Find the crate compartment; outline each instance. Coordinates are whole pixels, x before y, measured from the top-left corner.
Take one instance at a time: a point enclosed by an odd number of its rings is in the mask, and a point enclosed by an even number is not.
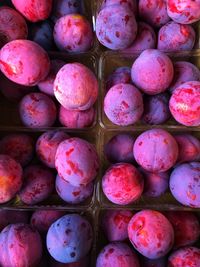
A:
[[[146,124],[141,120],[136,123],[132,125],[126,126],[119,126],[112,123],[107,117],[104,111],[104,99],[107,92],[106,87],[106,82],[109,76],[116,68],[124,66],[131,67],[133,63],[140,54],[121,53],[111,52],[107,51],[109,52],[102,53],[99,64],[99,80],[100,90],[101,96],[100,94],[99,111],[99,118],[101,127],[107,129],[120,129],[122,128],[126,130],[132,130],[136,127],[140,127],[144,126],[149,127],[153,126]],[[185,61],[190,62],[200,68],[200,51],[197,50],[192,52],[188,52],[168,53],[169,57],[171,58],[173,62],[181,61]],[[170,127],[175,126],[182,126],[171,117],[168,121],[161,125]],[[160,128],[160,125],[156,125],[156,127]]]
[[[115,207],[116,208],[126,207],[136,209],[169,209],[187,210],[191,210],[191,207],[184,206],[179,203],[172,195],[168,187],[168,191],[159,197],[150,197],[143,195],[136,201],[131,204],[127,205],[117,205],[108,200],[103,192],[101,184],[102,182],[102,178],[108,168],[112,165],[106,158],[104,152],[104,147],[111,138],[118,134],[128,134],[136,138],[138,136],[145,131],[149,129],[145,127],[139,127],[129,131],[117,130],[102,130],[101,137],[101,142],[100,149],[99,153],[101,161],[101,171],[99,175],[100,179],[98,182],[98,193],[97,197],[99,202],[102,207],[111,208]],[[170,128],[168,127],[161,127],[172,135],[181,134],[190,134],[196,138],[200,139],[200,132],[196,129],[191,130],[191,129],[184,127],[180,129],[179,127]],[[138,164],[133,162],[133,165],[137,168]],[[196,209],[199,210],[199,208]]]

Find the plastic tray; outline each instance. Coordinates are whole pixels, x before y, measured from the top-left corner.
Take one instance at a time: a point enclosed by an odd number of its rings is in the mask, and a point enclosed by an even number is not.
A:
[[[17,102],[12,102],[9,100],[4,96],[0,94],[0,126],[3,127],[7,127],[11,126],[18,127],[23,127],[23,125],[20,120],[19,111],[19,101]],[[66,53],[54,52],[50,52],[49,55],[51,59],[59,59],[65,61],[66,63],[77,62],[81,63],[85,65],[91,69],[96,76],[97,78],[97,71],[98,67],[96,57],[97,56],[93,53],[84,53],[77,55],[67,55]],[[87,128],[91,129],[95,127],[97,123],[98,104],[98,100],[95,105],[96,115],[93,124],[89,127]],[[3,74],[0,74],[0,92],[2,87],[3,89],[4,87],[3,78]],[[55,124],[54,123],[54,127],[58,127],[59,126],[63,128],[61,125],[57,120]],[[30,87],[31,92],[32,90],[40,92],[37,88],[38,87],[32,88]],[[57,103],[57,108],[59,103],[56,100],[55,103]]]
[[[149,197],[142,195],[140,199],[136,201],[131,204],[122,206],[114,204],[107,199],[103,192],[101,184],[101,178],[98,183],[98,199],[101,207],[108,208],[114,207],[118,208],[122,208],[143,209],[158,209],[160,210],[165,209],[174,210],[172,209],[181,210],[193,210],[192,208],[181,205],[172,195],[169,190],[166,193],[159,197],[153,198],[154,197]],[[111,138],[116,135],[121,133],[126,133],[130,134],[134,137],[136,137],[146,130],[148,129],[143,128],[140,129],[138,128],[132,131],[108,130],[102,130],[101,133],[101,139],[100,137],[101,143],[100,148],[101,170],[100,177],[102,177],[106,171],[112,164],[108,162],[104,154],[104,147]],[[191,128],[181,129],[178,128],[174,129],[169,129],[162,127],[166,130],[173,135],[180,133],[188,133],[200,139],[200,131],[197,129],[189,129]],[[137,164],[132,164],[137,167]],[[195,209],[200,211],[200,209]]]
[[[103,2],[103,0],[95,0],[97,1],[92,1],[93,18],[93,22],[94,32],[96,29],[96,19],[101,9],[101,6]],[[193,24],[192,25],[195,31],[196,35],[196,39],[195,44],[193,49],[199,49],[200,47],[200,22],[197,22]],[[97,45],[96,43],[96,48],[100,50],[99,51],[103,52],[108,50],[112,51],[111,50],[102,45],[96,39]],[[138,22],[137,16],[136,19]],[[155,30],[156,32],[157,35],[157,30]],[[136,1],[138,2],[140,0]]]
[[[92,27],[94,35],[94,40],[93,45],[89,51],[87,52],[93,52],[98,50],[99,44],[99,43],[96,37],[95,32],[95,19],[94,13],[95,15],[95,9],[94,5],[93,0],[81,0],[82,4],[82,15],[85,16],[90,23]],[[13,6],[11,0],[4,0],[0,1],[0,7],[3,6],[9,6],[13,8]],[[53,20],[52,22],[51,17],[49,17],[48,20],[49,21],[51,22],[52,26],[54,25]],[[55,44],[54,43],[53,51],[58,50]],[[69,53],[65,52],[68,54],[81,54],[79,53]],[[26,19],[27,24],[29,24],[29,23]]]
[[[96,210],[91,208],[85,209],[79,209],[75,208],[69,211],[67,208],[63,208],[59,210],[64,212],[64,215],[69,214],[74,214],[74,213],[78,214],[82,216],[89,221],[92,227],[94,239],[93,240],[93,244],[91,249],[88,255],[87,254],[89,263],[88,267],[93,267],[95,266],[96,258],[96,240],[98,232],[97,229],[97,219],[98,219]],[[41,233],[41,237],[43,242],[43,256],[40,263],[37,267],[49,267],[52,259],[46,248],[46,235]],[[33,210],[29,207],[25,207],[23,208],[1,208],[1,210],[5,209],[7,210],[14,211],[19,210],[17,211],[27,212],[30,220],[32,214],[35,210],[36,209]],[[56,209],[52,207],[48,207],[44,209],[41,210],[56,210]]]
[[[99,67],[99,73],[100,97],[96,104],[97,114],[94,123],[91,127],[83,129],[68,129],[56,123],[54,127],[38,129],[28,129],[21,124],[18,114],[18,104],[7,100],[0,95],[0,138],[8,134],[18,132],[24,132],[31,135],[36,140],[40,134],[48,130],[56,130],[60,129],[73,136],[77,136],[88,140],[96,146],[101,162],[101,167],[95,183],[95,189],[92,197],[85,202],[79,205],[69,205],[60,199],[55,192],[50,198],[43,202],[33,206],[27,206],[20,202],[17,197],[8,203],[0,205],[0,209],[22,210],[31,212],[35,210],[62,210],[68,213],[78,213],[87,217],[93,226],[94,236],[94,241],[90,256],[91,260],[90,267],[94,267],[97,255],[101,248],[108,243],[105,238],[101,229],[100,224],[103,212],[107,209],[124,209],[139,210],[147,208],[158,210],[185,210],[198,212],[199,215],[200,209],[194,209],[183,206],[176,201],[169,192],[158,198],[151,198],[143,197],[138,201],[130,205],[125,206],[121,206],[113,204],[106,198],[101,189],[101,180],[105,171],[110,165],[104,156],[103,149],[105,143],[113,136],[119,133],[127,132],[135,136],[146,130],[154,127],[159,128],[163,128],[172,133],[185,132],[190,133],[200,138],[200,128],[189,128],[179,125],[173,120],[167,122],[167,124],[159,126],[149,126],[141,123],[131,126],[122,128],[115,125],[108,121],[103,111],[103,101],[105,94],[105,82],[107,77],[115,68],[126,65],[130,67],[137,55],[134,55],[111,52],[101,53],[107,49],[101,46],[96,39],[94,46],[89,53],[85,53],[74,55],[70,55],[66,53],[56,52],[49,53],[51,58],[61,59],[67,62],[80,62],[88,66],[96,73]],[[93,28],[95,31],[95,25],[96,15],[103,0],[84,0],[85,9],[84,14],[93,24]],[[194,63],[200,68],[200,50],[199,51],[178,53],[172,55],[174,60],[186,60]],[[194,26],[197,33],[198,47],[200,48],[200,22]],[[11,1],[7,0],[0,3],[1,5]],[[50,266],[45,263],[42,267]],[[100,63],[97,62],[100,57]]]
[[[96,215],[97,216],[96,220],[97,220],[96,226],[98,230],[96,238],[97,242],[97,246],[95,252],[96,252],[95,256],[97,257],[100,252],[103,248],[105,246],[108,244],[109,244],[109,242],[106,237],[101,227],[101,224],[102,218],[105,212],[111,210],[111,209],[104,208],[101,208]],[[133,212],[133,214],[141,210],[139,209],[134,209],[126,208],[126,210]],[[200,219],[200,212],[198,211],[193,210],[193,211],[198,218]],[[159,210],[160,212],[164,212],[168,210],[169,209],[162,208],[164,209]],[[114,208],[114,210],[121,210],[124,208]],[[127,245],[128,243],[130,247],[132,247],[131,243],[128,241],[127,240]],[[197,245],[199,248],[199,240],[194,246]],[[138,257],[140,260],[140,256],[138,252]],[[135,251],[136,253],[137,255],[137,251]],[[142,264],[141,267],[143,267]],[[177,212],[179,212],[178,210]],[[113,207],[112,209],[113,210]]]
[[[147,128],[152,126],[145,124],[141,121],[138,122],[133,125],[121,127],[114,124],[108,119],[105,113],[103,108],[104,102],[104,98],[107,92],[106,87],[106,81],[108,77],[115,69],[119,67],[126,66],[131,67],[134,61],[135,61],[139,54],[121,53],[108,51],[101,54],[99,65],[99,75],[98,73],[100,90],[100,94],[99,116],[100,114],[99,120],[101,127],[107,129],[117,129],[132,130],[136,127],[146,126]],[[190,62],[194,64],[200,69],[200,50],[194,50],[196,51],[188,52],[167,53],[173,62],[180,61],[186,61]],[[183,127],[172,118],[161,126],[165,125],[169,127]],[[160,127],[160,125],[156,125],[156,127]]]
[[[92,196],[89,198],[84,202],[80,204],[74,205],[69,204],[62,200],[58,195],[54,189],[54,191],[50,197],[44,201],[32,206],[25,205],[24,203],[20,201],[19,197],[17,195],[15,198],[8,202],[4,204],[0,205],[0,209],[2,207],[25,209],[23,208],[34,209],[43,209],[47,207],[49,207],[59,209],[67,208],[68,210],[79,209],[86,209],[90,207],[95,203],[96,187],[97,182],[99,178],[96,178],[95,182],[94,183],[94,190]],[[53,129],[51,128],[32,130],[25,128],[14,128],[11,130],[7,128],[0,128],[0,139],[5,136],[12,133],[25,133],[32,137],[35,143],[40,135],[47,130],[51,129]],[[79,137],[91,143],[96,147],[97,151],[99,150],[98,147],[98,134],[94,131],[90,131],[90,134],[87,133],[83,131],[79,131],[75,132],[71,130],[64,130],[66,133],[73,137]],[[32,161],[32,162],[28,165],[41,163],[37,158],[35,153],[34,157]],[[55,130],[57,130],[60,128],[52,128]],[[55,172],[55,178],[56,176],[56,170]]]

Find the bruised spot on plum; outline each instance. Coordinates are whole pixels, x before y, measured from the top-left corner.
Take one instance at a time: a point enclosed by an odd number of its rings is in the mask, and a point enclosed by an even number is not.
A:
[[[120,32],[116,31],[115,34],[118,39],[120,36]]]
[[[34,95],[36,94],[31,94],[30,96],[31,100],[36,101],[34,102],[39,102],[39,99]]]
[[[126,103],[128,102],[122,101],[122,103],[121,103],[124,108],[129,108],[129,105]]]
[[[132,229],[135,231],[137,231],[143,228],[145,224],[145,218],[143,217],[137,217],[139,218],[135,221],[134,222],[132,225]]]
[[[72,47],[69,45],[67,45],[66,48],[68,50],[72,50]]]
[[[190,16],[189,19],[189,21],[191,21],[197,18],[193,17],[195,16]]]
[[[77,253],[73,252],[69,255],[73,258],[77,255],[75,254]]]
[[[59,93],[60,94],[62,94],[62,92],[60,91],[58,86],[55,86],[55,91]]]
[[[161,247],[161,243],[159,243],[161,242],[157,243],[157,247],[160,248]]]
[[[67,234],[65,235],[68,235],[73,231],[70,229],[66,229],[65,233]]]
[[[125,20],[125,24],[127,24],[130,18],[130,16],[126,15],[124,19]]]
[[[131,218],[132,217],[124,216],[126,215],[116,214],[118,215],[114,216],[114,221],[115,225],[119,225],[122,221],[126,223],[127,224],[128,224]]]
[[[185,89],[184,92],[189,94],[193,94],[193,90],[191,89]]]
[[[12,244],[8,247],[11,249],[15,246]]]
[[[158,23],[159,25],[161,18],[162,17],[157,17],[156,19],[156,23]]]
[[[74,150],[74,148],[70,148],[66,153],[67,158]]]
[[[114,197],[119,198],[121,197],[121,194],[119,193],[117,193],[113,195]]]
[[[111,247],[108,252],[110,254],[112,254],[114,251],[113,247],[112,249]]]
[[[105,38],[104,38],[106,42],[110,43],[111,45],[112,42],[109,37],[105,36]]]
[[[189,191],[187,191],[187,194],[188,198],[189,198],[194,201],[196,200],[196,194],[193,194]]]
[[[8,75],[12,76],[16,74],[14,71],[14,69],[8,64],[1,60],[0,59],[0,64],[3,65],[5,71]]]
[[[76,72],[74,73],[73,74],[73,78],[76,79],[77,79],[78,75],[78,73]]]
[[[78,21],[74,23],[76,25],[74,26],[81,27],[82,25],[82,23]]]
[[[144,230],[139,230],[137,234],[139,237],[140,235],[140,242],[144,247],[148,247],[148,241],[147,243],[148,233]]]
[[[188,38],[190,34],[190,33],[185,26],[186,25],[180,25],[180,30],[181,34]]]
[[[158,233],[157,236],[158,240],[162,240],[163,238],[162,234],[160,233]]]
[[[165,38],[164,35],[160,35],[160,39],[159,37],[160,41],[164,41]]]
[[[83,171],[80,169],[79,168],[76,164],[69,160],[67,162],[69,165],[72,171],[76,174],[81,174],[79,175],[83,177]]]
[[[168,3],[168,7],[171,12],[176,13],[181,13],[181,11],[179,11],[175,4],[173,0],[169,0]]]
[[[71,170],[66,170],[66,173],[69,175],[71,175]]]
[[[167,139],[164,139],[163,143],[164,141],[164,144],[168,144],[168,143]]]
[[[162,68],[165,66],[165,63],[163,59],[159,56],[157,58],[158,63],[160,64]]]
[[[79,194],[80,196],[80,191],[77,191],[72,193],[76,198]]]
[[[139,146],[140,146],[144,143],[142,142],[143,141],[139,142]]]
[[[67,25],[69,28],[70,28],[72,24],[71,25],[71,20],[69,18]]]
[[[148,0],[146,5],[148,9],[152,7],[152,3],[151,0]]]

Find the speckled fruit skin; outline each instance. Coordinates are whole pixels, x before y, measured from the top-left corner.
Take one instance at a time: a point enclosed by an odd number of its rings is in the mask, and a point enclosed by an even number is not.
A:
[[[25,267],[29,266],[32,267],[37,265],[42,257],[42,241],[40,236],[38,232],[33,229],[27,224],[20,223],[18,224],[11,224],[4,228],[0,235],[0,249],[1,247],[0,262],[1,266],[6,267],[10,266],[15,267]]]
[[[13,40],[20,39],[26,39],[28,34],[28,30],[27,25],[23,17],[17,12],[13,9],[9,7],[5,6],[1,7],[0,8],[0,48],[7,43]]]
[[[42,47],[35,43],[31,41],[27,40],[15,40],[10,42],[3,46],[0,52],[0,69],[7,78],[14,82],[22,85],[31,86],[35,85],[46,77],[50,69],[50,61],[48,55]]]
[[[53,59],[55,60],[51,60],[51,64],[50,71],[46,78],[38,83],[38,87],[40,91],[51,96],[54,96],[54,81],[58,72],[66,63],[64,61],[57,59]]]
[[[142,118],[143,121],[148,124],[157,125],[164,123],[170,118],[171,114],[169,108],[169,97],[168,93],[164,92],[166,93],[161,93],[157,95],[151,96],[145,95],[143,99],[144,99],[144,112]]]
[[[182,84],[189,81],[200,81],[200,71],[197,66],[189,62],[183,61],[179,61],[174,63],[174,78],[169,88],[169,90],[172,94],[174,90]]]
[[[153,26],[158,28],[166,24],[170,19],[167,13],[167,9],[166,0],[139,0],[139,15],[141,19],[142,19]]]
[[[140,55],[135,61],[132,66],[131,74],[133,83],[146,94],[153,95],[163,92],[168,88],[172,81],[174,73],[174,70],[172,62],[168,56],[162,52],[158,50],[154,49],[148,49],[143,51]]]
[[[184,83],[178,87],[176,89],[173,93],[170,99],[169,106],[171,112],[176,121],[180,123],[181,124],[188,126],[199,126],[200,124],[200,82],[198,81],[191,81],[193,82],[188,82]]]
[[[174,243],[174,248],[177,248],[185,246],[194,244],[199,239],[200,235],[200,225],[198,219],[195,214],[195,213],[183,211],[169,211],[165,213],[165,215],[171,223],[174,229],[175,238]]]
[[[28,205],[34,205],[48,198],[51,194],[53,192],[55,179],[54,174],[51,170],[41,165],[29,165],[29,166],[25,168],[24,172],[23,179],[24,180],[23,185],[19,193],[19,197],[22,202]]]
[[[45,233],[47,233],[50,226],[57,220],[65,214],[65,212],[57,210],[37,210],[32,214],[31,218],[30,223],[31,224],[33,228],[37,229],[38,232],[42,234]]]
[[[70,110],[66,109],[62,106],[60,106],[59,113],[59,120],[62,125],[68,128],[72,128],[77,129],[88,127],[92,125],[94,121],[95,115],[95,108],[93,107],[83,111],[75,110]]]
[[[22,185],[22,170],[21,165],[9,156],[5,155],[0,155],[0,185],[1,183],[0,192],[0,204],[5,203],[13,198],[20,189]]]
[[[186,163],[182,164],[175,168],[171,174],[170,179],[170,189],[172,194],[176,199],[178,201],[182,204],[193,208],[199,208],[200,206],[200,163],[198,162],[189,162],[191,163]]]
[[[123,7],[126,8],[131,9],[136,16],[137,14],[137,1],[135,0],[103,0],[102,4],[101,5],[101,9],[105,9],[103,8],[114,5],[118,5]]]
[[[0,231],[1,231],[7,226],[11,224],[22,223],[28,223],[29,221],[29,215],[26,211],[22,211],[16,210],[18,211],[12,210],[1,210],[0,213]]]
[[[52,6],[52,0],[28,0],[24,1],[18,0],[11,0],[16,9],[28,20],[32,22],[36,22],[47,19],[49,16],[51,12]]]
[[[19,134],[10,134],[3,137],[0,141],[0,154],[4,154],[8,155],[12,158],[16,160],[18,162],[23,166],[27,165],[31,160],[33,156],[34,152],[34,142],[32,138],[29,135],[21,133],[17,133]]]
[[[55,158],[57,149],[60,143],[65,140],[69,138],[69,135],[62,131],[58,130],[51,130],[42,134],[38,139],[36,143],[36,152],[38,157],[43,164],[50,168],[55,168]]]
[[[171,224],[165,216],[159,212],[151,210],[144,210],[139,212],[134,215],[129,223],[128,228],[128,235],[131,242],[135,249],[144,256],[150,259],[156,259],[165,256],[171,249],[173,245],[174,241],[174,231]]]
[[[113,165],[107,170],[102,179],[102,188],[104,193],[109,200],[113,203],[120,205],[126,205],[132,203],[140,198],[141,194],[142,194],[143,190],[144,183],[143,178],[139,171],[132,165],[127,163],[120,163]]]
[[[200,266],[200,249],[199,249],[195,247],[184,247],[186,248],[181,248],[171,254],[168,259],[168,267],[187,267],[189,266],[196,267]]]
[[[43,21],[43,22],[35,24],[31,24],[29,27],[29,39],[37,43],[46,50],[53,50],[54,46],[53,33],[53,28],[50,22],[48,21]]]
[[[53,100],[49,97],[46,95],[42,93],[30,93],[25,96],[21,101],[19,107],[19,111],[21,120],[24,125],[31,128],[34,128],[49,127],[53,125],[56,119],[56,107]]]
[[[189,50],[188,51],[193,49],[195,42],[196,35],[194,29],[189,25],[183,25],[172,21],[163,26],[159,31],[158,36],[158,49],[167,52],[176,52],[180,51]]]
[[[141,168],[138,170],[140,170],[144,178],[144,190],[143,194],[149,197],[158,197],[165,193],[167,191],[169,183],[169,174],[168,172],[156,173],[148,172]]]
[[[114,124],[120,126],[127,126],[135,123],[138,122],[142,115],[143,111],[143,102],[142,95],[138,89],[134,86],[130,84],[125,84],[121,83],[123,84],[118,84],[111,87],[109,91],[107,93],[104,99],[104,111],[109,120]]]
[[[125,67],[120,67],[116,69],[109,75],[107,80],[106,83],[106,90],[108,90],[115,85],[123,83],[127,83],[130,84],[132,83],[131,76],[131,71],[130,67],[123,66]]]
[[[142,267],[166,267],[167,261],[166,257],[164,257],[157,259],[150,259],[143,257],[142,258],[140,261]]]
[[[139,135],[134,144],[133,151],[134,156],[139,165],[144,169],[150,172],[164,172],[170,169],[175,163],[177,159],[178,155],[178,146],[173,136],[166,131],[162,129],[152,129],[146,131]]]
[[[102,218],[102,227],[106,236],[109,241],[109,242],[118,241],[126,241],[124,240],[128,239],[128,224],[131,219],[133,215],[129,210],[107,210],[104,214]]]
[[[104,147],[104,153],[108,161],[112,163],[118,163],[122,162],[133,163],[134,161],[133,152],[133,147],[135,140],[135,138],[128,134],[119,134],[114,136],[113,136]]]
[[[60,104],[67,109],[78,110],[86,110],[93,106],[93,105],[97,99],[98,93],[98,85],[97,80],[93,72],[88,68],[82,64],[78,63],[69,63],[62,67],[57,74],[54,83],[54,92],[55,96]]]
[[[93,233],[92,228],[89,222],[83,217],[77,214],[70,214],[62,217],[52,224],[48,231],[47,236],[46,242],[47,244],[47,248],[51,256],[56,260],[63,263],[70,263],[78,261],[85,257],[90,250],[92,245]]]
[[[178,134],[180,135],[175,135],[174,137],[176,140],[179,147],[179,155],[177,161],[177,163],[180,163],[192,161],[196,161],[200,160],[200,140],[195,137],[189,134]]]
[[[53,7],[52,12],[51,19],[56,23],[57,20],[62,17],[69,14],[80,14],[82,10],[82,1],[78,0],[55,0],[57,1],[53,1]]]
[[[141,52],[147,49],[151,49],[156,48],[157,37],[156,36],[154,29],[149,25],[143,22],[139,22],[138,25],[138,32],[136,38],[131,46],[123,51],[123,52],[132,53]]]
[[[185,24],[190,24],[200,20],[200,0],[193,1],[187,0],[167,0],[167,10],[169,17],[173,20],[178,23]]]
[[[70,204],[78,204],[83,202],[92,195],[94,187],[94,185],[92,182],[85,185],[75,186],[72,185],[63,179],[58,175],[57,174],[56,181],[56,190],[59,196],[66,202]]]
[[[124,49],[128,47],[132,44],[136,37],[137,33],[137,25],[134,14],[131,10],[127,8],[123,8],[122,6],[118,5],[112,5],[106,7],[100,11],[97,17],[96,22],[96,35],[100,43],[106,47],[113,50],[119,50]]]
[[[77,14],[70,14],[60,18],[56,23],[54,27],[54,33],[53,31],[54,39],[55,43],[59,50],[70,52],[77,52],[77,53],[89,51],[93,44],[93,34],[92,27],[90,23],[84,16]]]
[[[137,256],[134,252],[127,244],[120,242],[113,242],[104,247],[98,256],[97,260],[96,267],[114,267],[112,266],[118,267],[122,267],[120,266],[127,267],[140,267],[139,262]]]
[[[85,185],[89,183],[94,180],[97,174],[99,167],[99,160],[98,155],[94,146],[88,142],[82,139],[78,138],[70,138],[64,141],[59,144],[56,154],[55,161],[55,165],[59,175],[61,177],[72,185],[75,186]]]

